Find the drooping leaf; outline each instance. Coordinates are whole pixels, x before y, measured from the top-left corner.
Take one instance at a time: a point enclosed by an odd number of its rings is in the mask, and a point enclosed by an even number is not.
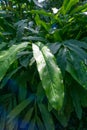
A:
[[[11,47],[6,51],[4,51],[0,52],[1,53],[0,56],[0,82],[2,80],[10,66],[16,59],[17,58],[16,55],[19,51],[23,50],[27,47],[28,43],[26,42],[24,43],[22,43],[18,45],[14,45]]]
[[[27,83],[29,76],[28,78],[28,73],[26,71],[22,71],[21,73],[20,71],[20,76],[16,76],[17,83],[19,88],[19,92],[18,97],[19,102],[23,101],[27,96]]]
[[[44,123],[46,130],[51,130],[49,129],[54,130],[54,125],[51,115],[47,109],[43,104],[40,104],[38,105],[41,113],[42,119]]]
[[[87,11],[87,3],[86,3],[84,4],[83,4],[79,6],[70,12],[71,15],[76,13],[83,12]]]
[[[37,14],[35,18],[36,24],[40,26],[41,24],[42,28],[43,26],[45,30],[48,31],[49,31],[50,27],[50,23],[47,23],[41,20],[38,14]]]
[[[5,128],[6,115],[6,111],[3,109],[4,108],[0,106],[0,130],[4,130]]]
[[[21,124],[21,128],[24,128],[22,129],[26,128],[27,124],[29,127],[31,119],[33,112],[33,107],[31,108],[29,108],[28,112],[24,115],[23,120]]]
[[[58,53],[57,56],[57,60],[59,67],[60,67],[63,74],[64,76],[65,74],[65,73],[67,62],[67,49],[65,48],[61,48]]]
[[[52,54],[56,54],[59,49],[60,49],[61,45],[62,44],[56,43],[52,43],[54,44],[49,45],[50,51],[51,49]]]
[[[81,119],[82,117],[82,110],[81,105],[80,98],[74,86],[72,86],[71,93],[71,95],[73,103],[75,110],[76,113],[78,118]]]
[[[61,43],[61,47],[59,51],[58,50],[58,54],[57,56],[59,61],[59,65],[62,71],[65,67],[65,71],[69,72],[74,79],[82,86],[86,89],[87,89],[87,55],[86,51],[87,45],[85,42],[81,42],[77,40],[72,40],[74,39],[66,41],[65,41]],[[61,56],[60,54],[61,51]],[[64,63],[64,67],[63,65]],[[65,50],[67,51],[64,51]]]
[[[35,124],[36,126],[35,122],[35,118],[33,118],[30,123],[29,128],[29,130],[35,130]]]
[[[20,69],[23,68],[21,66],[19,67],[6,75],[6,76],[2,81],[0,87],[3,88],[11,77]]]
[[[65,93],[64,102],[63,109],[59,112],[53,111],[53,113],[56,118],[62,125],[62,126],[66,127],[67,126],[70,119],[71,113],[73,110],[73,106],[72,99],[70,93],[70,86],[66,85],[68,86],[64,86],[67,87],[65,89]],[[65,74],[66,78],[68,78],[67,74],[66,76]],[[66,79],[65,78],[65,80],[66,80]]]
[[[53,17],[53,14],[49,12],[44,11],[46,10],[40,9],[42,10],[32,10],[31,13],[35,14],[39,14],[50,17]]]
[[[54,56],[52,54],[48,48],[41,43],[39,41],[36,46],[36,44],[33,44],[33,51],[34,57],[37,63],[37,66],[41,81],[42,81],[43,87],[45,91],[47,96],[50,103],[56,110],[60,110],[63,104],[64,92],[63,80],[62,77],[61,72],[56,63],[55,60]]]
[[[38,84],[37,93],[37,100],[38,102],[42,102],[45,96],[45,93],[43,88],[41,82]]]
[[[18,105],[9,113],[7,117],[8,121],[7,123],[10,125],[10,124],[22,111],[32,102],[33,98],[32,96],[29,98],[24,100]]]
[[[70,54],[70,60],[68,62],[66,70],[67,70],[78,83],[86,89],[87,89],[87,65],[85,65],[84,61],[79,59],[79,55],[77,56],[74,52]]]
[[[38,130],[45,130],[44,125],[40,118],[37,116],[37,121],[36,119],[37,122]]]

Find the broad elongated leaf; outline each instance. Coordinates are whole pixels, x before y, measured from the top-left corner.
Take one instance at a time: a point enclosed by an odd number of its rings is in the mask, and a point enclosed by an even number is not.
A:
[[[63,70],[63,69],[71,74],[72,77],[82,86],[86,89],[87,89],[87,54],[85,50],[87,48],[87,44],[85,42],[81,42],[76,40],[67,40],[69,41],[62,42],[61,47],[59,51],[57,57],[59,58],[57,58],[59,61],[58,65],[59,63],[61,70]],[[63,64],[65,65],[63,68]]]
[[[79,57],[79,55],[76,55],[73,51],[70,55],[70,58],[67,64],[67,68],[66,69],[78,83],[86,89],[87,89],[87,64],[86,66],[85,61],[81,60]]]
[[[17,58],[16,55],[18,52],[26,48],[28,44],[28,42],[24,42],[26,43],[22,43],[18,45],[14,45],[11,47],[6,51],[4,51],[0,52],[1,53],[0,56],[0,82],[2,80],[10,66],[16,59]]]
[[[43,87],[45,91],[47,96],[50,103],[56,110],[60,110],[63,104],[64,94],[64,90],[63,81],[60,69],[58,67],[56,64],[54,56],[52,54],[48,48],[41,43],[39,41],[36,46],[36,44],[33,44],[33,51],[34,57],[37,63],[37,66],[41,81],[42,81]]]

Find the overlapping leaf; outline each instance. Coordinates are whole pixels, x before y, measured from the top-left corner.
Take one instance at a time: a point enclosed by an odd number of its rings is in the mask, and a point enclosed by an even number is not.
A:
[[[54,130],[54,125],[51,114],[49,112],[43,104],[39,104],[39,108],[41,113],[42,119],[44,123],[46,130],[51,130],[49,129]]]
[[[79,0],[74,1],[76,0],[64,0],[61,11],[62,11],[63,14],[65,14],[69,11],[70,11],[71,8],[79,2]]]
[[[63,41],[62,46],[65,48],[60,51],[62,51],[61,56],[59,52],[58,54],[58,59],[61,59],[62,59],[63,56],[63,59],[64,59],[63,54],[65,53],[65,60],[66,58],[65,63],[66,65],[63,69],[62,64],[63,62],[64,64],[64,60],[61,60],[61,61],[59,60],[60,67],[62,67],[63,70],[65,67],[66,72],[67,70],[77,82],[86,89],[87,89],[87,54],[85,50],[86,48],[87,50],[87,44],[83,42],[80,42],[76,40],[69,40],[64,42]],[[66,48],[66,52],[63,51],[65,51],[65,50]]]
[[[7,50],[5,51],[1,51],[0,54],[1,52],[0,57],[0,82],[2,80],[10,66],[16,59],[17,58],[16,55],[18,52],[26,48],[28,44],[27,41],[26,43],[22,43],[18,45],[14,45]]]

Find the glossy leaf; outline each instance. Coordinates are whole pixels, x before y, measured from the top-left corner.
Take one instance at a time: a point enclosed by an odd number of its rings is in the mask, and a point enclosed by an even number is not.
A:
[[[56,110],[60,110],[63,104],[64,92],[63,80],[62,77],[61,72],[58,66],[57,65],[54,57],[48,48],[41,43],[39,41],[36,46],[36,44],[33,44],[33,51],[34,57],[36,61],[38,70],[40,76],[41,82],[42,80],[43,87],[45,91],[47,96],[50,103]]]
[[[0,56],[0,81],[1,81],[9,68],[12,63],[17,59],[16,55],[19,51],[23,50],[27,47],[28,43],[22,43],[18,45],[14,45],[11,47],[6,51],[4,51],[0,52],[1,53]]]

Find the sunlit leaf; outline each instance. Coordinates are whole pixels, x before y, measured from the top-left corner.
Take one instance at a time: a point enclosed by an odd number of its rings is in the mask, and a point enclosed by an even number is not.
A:
[[[64,91],[63,81],[62,77],[61,72],[55,61],[55,58],[54,57],[48,48],[41,43],[39,41],[36,46],[36,44],[33,44],[33,51],[34,57],[37,63],[37,66],[41,81],[42,81],[43,87],[46,92],[46,94],[48,98],[49,101],[54,108],[58,110],[61,109],[62,105],[63,105]]]
[[[9,50],[2,52],[4,51],[1,52],[0,59],[0,81],[1,81],[9,68],[12,63],[17,59],[16,55],[19,51],[23,50],[27,47],[28,43],[22,43],[18,45],[14,45],[8,49]]]

